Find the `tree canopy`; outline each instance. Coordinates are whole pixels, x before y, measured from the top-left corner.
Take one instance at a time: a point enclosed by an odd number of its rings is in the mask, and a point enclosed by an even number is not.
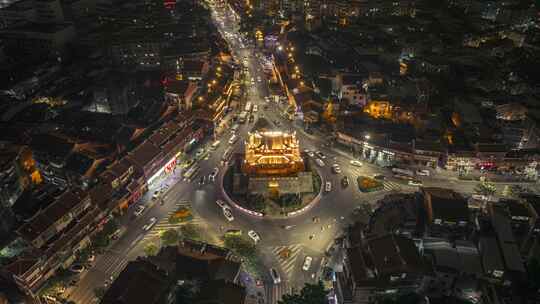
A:
[[[324,304],[328,302],[327,297],[326,299],[327,294],[321,281],[319,281],[318,284],[312,284],[306,283],[299,293],[295,293],[283,296],[282,300],[277,303],[281,304]]]
[[[161,239],[164,245],[168,246],[171,245],[175,245],[178,241],[178,234],[176,230],[174,229],[168,229],[161,235]]]

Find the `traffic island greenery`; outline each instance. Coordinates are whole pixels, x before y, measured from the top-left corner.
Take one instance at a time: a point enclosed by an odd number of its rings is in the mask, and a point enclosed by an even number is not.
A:
[[[168,221],[171,224],[175,224],[187,222],[192,220],[193,219],[193,215],[190,209],[185,207],[180,207],[180,208],[169,216]]]
[[[481,181],[474,189],[475,193],[488,197],[488,198],[492,196],[496,193],[496,186],[492,183],[485,181]]]
[[[320,192],[321,188],[322,182],[321,178],[317,172],[313,171],[312,173],[313,177],[312,179],[313,185],[313,193],[317,194]]]
[[[247,197],[246,201],[247,207],[251,210],[253,210],[259,212],[264,213],[266,209],[266,203],[267,205],[266,199],[263,195],[259,194],[249,194]]]
[[[280,207],[288,209],[293,209],[297,208],[302,205],[302,200],[300,195],[294,194],[283,194],[276,199],[276,201],[280,206]]]
[[[162,233],[160,239],[161,237],[162,244],[165,246],[169,246],[177,244],[179,237],[178,232],[174,229],[168,229]]]
[[[154,243],[153,242],[146,244],[144,248],[144,251],[147,256],[152,256],[156,255],[159,251],[159,247]]]
[[[367,177],[363,176],[359,176],[357,179],[359,190],[362,192],[370,192],[379,191],[384,189],[384,187],[383,183],[372,178]]]
[[[264,266],[261,261],[259,257],[260,256],[257,248],[253,242],[245,237],[236,235],[229,234],[224,236],[224,246],[232,251],[236,255],[242,258],[245,267],[248,272],[259,277],[263,274]]]
[[[187,224],[180,227],[180,236],[185,239],[189,239],[199,241],[201,240],[201,232],[199,228],[195,225],[191,224]]]
[[[283,216],[287,214],[301,209],[310,204],[320,192],[322,184],[321,178],[316,171],[310,171],[312,175],[313,191],[309,193],[302,193],[298,194],[294,193],[286,193],[275,196],[267,196],[262,194],[234,193],[233,190],[234,176],[236,172],[241,172],[240,166],[235,165],[227,168],[223,180],[223,187],[225,191],[236,204],[246,209],[264,214],[264,215],[277,216]],[[241,182],[246,182],[247,176],[241,176]]]

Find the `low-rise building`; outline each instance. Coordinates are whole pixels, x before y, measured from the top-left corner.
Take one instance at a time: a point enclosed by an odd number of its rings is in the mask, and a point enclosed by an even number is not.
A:
[[[162,248],[157,255],[139,259],[129,263],[107,291],[101,302],[102,304],[123,302],[132,304],[145,303],[174,303],[177,289],[187,288],[193,292],[192,303],[196,304],[211,303],[236,304],[244,304],[246,299],[246,291],[239,281],[239,275],[242,263],[227,249],[204,243],[188,240],[184,240],[177,245]],[[141,290],[141,286],[147,286]]]
[[[120,303],[145,304],[166,304],[175,303],[176,296],[175,283],[172,277],[168,276],[167,273],[145,259],[138,259],[129,263],[111,285],[101,300],[100,304],[116,304]]]
[[[453,190],[433,187],[422,187],[421,191],[423,195],[423,205],[426,212],[426,222],[429,234],[436,236],[440,236],[444,235],[451,236],[464,236],[468,231],[470,220],[470,214],[467,201],[463,196]]]
[[[429,271],[413,240],[402,236],[388,234],[388,235],[365,239],[360,244],[346,249],[343,261],[343,272],[338,272],[335,290],[339,303],[365,303],[380,294],[410,291],[414,291],[422,285],[426,275]]]

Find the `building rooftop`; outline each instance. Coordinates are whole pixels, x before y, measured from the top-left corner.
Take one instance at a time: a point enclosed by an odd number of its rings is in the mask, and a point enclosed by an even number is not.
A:
[[[201,287],[202,292],[197,299],[197,303],[215,303],[238,304],[244,304],[246,299],[246,291],[245,287],[223,280],[212,280],[214,281],[205,282]]]
[[[525,273],[525,269],[521,255],[512,230],[512,225],[504,207],[494,204],[490,204],[489,209],[491,216],[492,225],[496,233],[499,246],[500,246],[503,258],[507,269],[513,271]]]
[[[152,162],[161,152],[159,148],[155,146],[152,142],[147,140],[138,146],[134,150],[129,153],[130,159],[137,165],[142,168],[143,168],[148,164]]]
[[[422,192],[424,196],[432,198],[430,206],[432,213],[432,219],[429,220],[440,219],[449,222],[457,223],[462,222],[469,222],[470,217],[467,200],[458,193],[450,189],[431,187],[423,187]]]
[[[167,277],[165,273],[161,271],[153,264],[140,258],[139,260],[129,262],[126,267],[112,284],[103,297],[100,303],[103,304],[156,304],[163,303],[171,289],[172,281]]]
[[[73,189],[64,193],[57,198],[55,202],[36,214],[29,222],[20,227],[17,231],[22,237],[29,241],[33,241],[48,228],[63,217],[67,213],[69,212],[84,199],[87,193],[76,189]]]
[[[405,237],[394,235],[385,235],[387,236],[378,237],[367,241],[367,249],[371,256],[375,268],[379,276],[384,275],[389,275],[399,273],[411,273],[424,272],[425,268],[424,264],[417,248],[413,240]]]

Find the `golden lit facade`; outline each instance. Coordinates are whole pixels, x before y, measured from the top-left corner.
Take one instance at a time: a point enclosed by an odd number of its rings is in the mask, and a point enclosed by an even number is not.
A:
[[[364,112],[368,114],[372,117],[378,119],[391,119],[392,117],[392,106],[389,101],[379,101],[371,100],[364,108]]]
[[[252,175],[274,175],[285,176],[295,174],[305,169],[303,160],[300,154],[299,142],[296,137],[295,133],[291,134],[277,131],[268,131],[266,132],[259,132],[249,133],[245,148],[245,157],[242,168],[244,173]]]

